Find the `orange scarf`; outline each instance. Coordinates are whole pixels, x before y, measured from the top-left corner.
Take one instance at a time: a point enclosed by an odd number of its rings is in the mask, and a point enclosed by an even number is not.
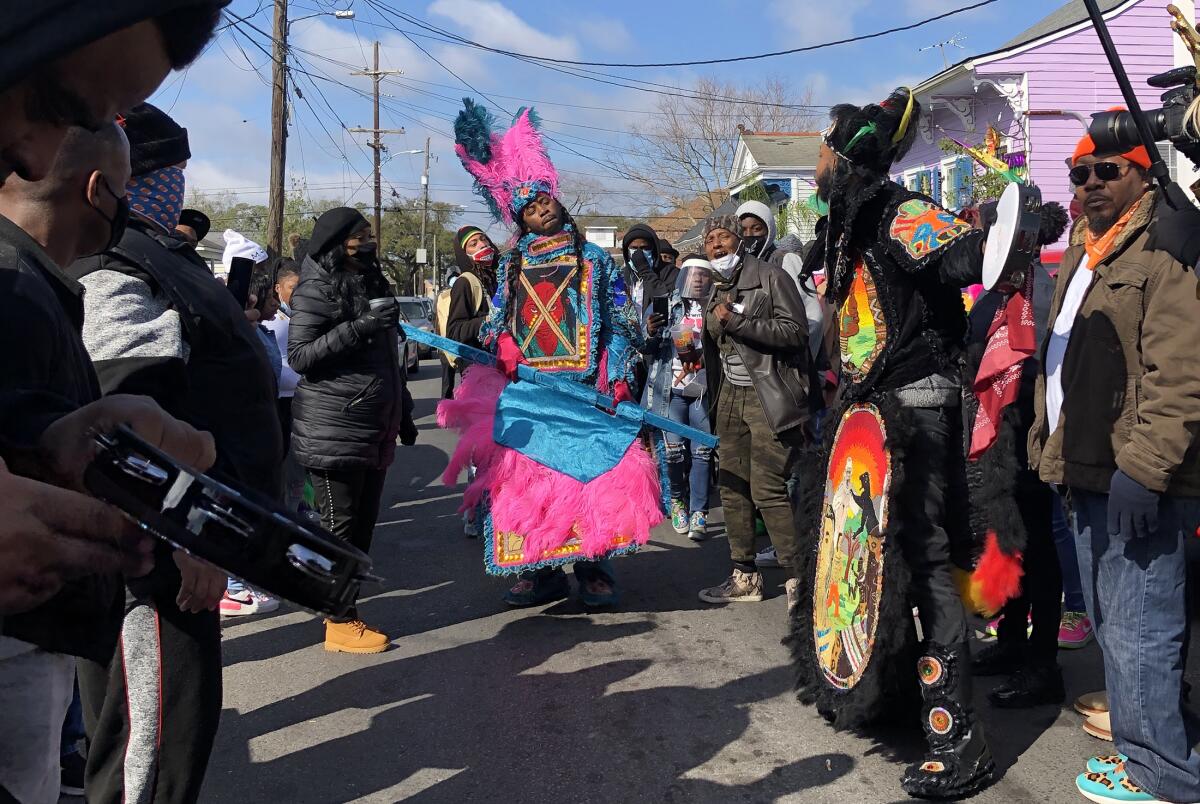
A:
[[[1103,235],[1095,236],[1089,228],[1085,230],[1085,250],[1088,256],[1088,268],[1093,269],[1106,257],[1111,253],[1117,240],[1126,228],[1135,213],[1152,193],[1146,193],[1131,206]]]

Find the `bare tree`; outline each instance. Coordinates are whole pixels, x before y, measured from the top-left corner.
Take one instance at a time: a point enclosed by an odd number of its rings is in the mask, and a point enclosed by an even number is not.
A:
[[[647,124],[633,127],[633,145],[612,156],[613,166],[677,208],[686,208],[698,196],[705,199],[701,215],[710,212],[723,202],[722,194],[733,166],[739,124],[752,131],[794,131],[811,130],[819,116],[813,106],[811,88],[797,92],[783,79],[771,78],[750,86],[744,86],[703,77],[683,97],[661,94]]]
[[[560,181],[559,200],[573,217],[577,217],[591,213],[595,213],[597,206],[606,190],[605,186],[595,179],[587,176],[576,175],[567,180]]]

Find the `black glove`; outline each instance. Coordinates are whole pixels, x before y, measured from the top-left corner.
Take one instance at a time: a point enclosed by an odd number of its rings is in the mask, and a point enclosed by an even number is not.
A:
[[[400,310],[398,303],[393,299],[388,302],[364,313],[352,323],[352,327],[357,336],[361,339],[367,338],[390,327],[398,327]]]
[[[1180,210],[1174,210],[1164,204],[1160,208],[1155,225],[1147,243],[1148,249],[1165,251],[1188,268],[1194,268],[1200,260],[1200,210],[1190,203]]]
[[[654,274],[654,270],[647,259],[641,248],[631,250],[631,263],[635,274],[640,278],[644,280]]]
[[[406,414],[401,421],[399,431],[399,435],[402,445],[407,446],[412,446],[416,443],[418,435],[418,430],[411,416]]]
[[[1114,474],[1111,481],[1108,504],[1107,528],[1110,535],[1117,535],[1123,533],[1143,538],[1158,532],[1158,516],[1159,494],[1148,489],[1119,469]]]

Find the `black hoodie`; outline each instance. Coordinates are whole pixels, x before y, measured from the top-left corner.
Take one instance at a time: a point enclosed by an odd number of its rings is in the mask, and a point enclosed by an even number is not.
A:
[[[653,298],[663,296],[670,296],[674,289],[680,270],[678,266],[663,265],[658,250],[659,239],[655,231],[648,224],[641,223],[631,226],[622,239],[622,251],[625,263],[622,270],[628,294],[641,310],[645,309]],[[639,238],[646,239],[654,253],[653,273],[639,276],[631,264],[629,242]],[[634,290],[640,278],[642,285],[641,298],[633,299]]]
[[[482,325],[491,311],[490,296],[494,294],[496,289],[496,279],[494,267],[490,276],[482,275],[475,263],[465,252],[460,242],[462,238],[455,236],[455,250],[456,262],[462,274],[450,288],[450,301],[446,325],[446,337],[477,348],[481,348],[478,336]],[[470,281],[462,277],[468,274],[478,277],[483,288],[483,295],[477,306],[470,290]],[[500,257],[497,251],[496,260]]]

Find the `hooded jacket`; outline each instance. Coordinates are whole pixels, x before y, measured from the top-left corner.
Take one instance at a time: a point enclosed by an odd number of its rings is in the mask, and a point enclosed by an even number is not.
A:
[[[775,219],[769,208],[765,203],[755,200],[748,200],[738,206],[735,215],[739,223],[744,216],[751,215],[764,222],[767,228],[767,239],[760,252],[753,255],[765,261],[771,261],[776,251],[776,236],[777,236]]]
[[[401,422],[412,406],[402,375],[397,332],[380,332],[363,340],[356,334],[335,293],[333,274],[315,260],[340,240],[337,231],[318,237],[315,230],[291,304],[293,313],[289,325],[288,358],[291,368],[301,375],[292,403],[293,424],[292,445],[299,463],[306,468],[326,470],[385,469],[392,463]]]
[[[621,269],[625,290],[629,297],[637,306],[639,310],[644,311],[654,297],[669,297],[674,290],[680,269],[676,266],[672,266],[662,263],[658,247],[659,239],[654,229],[643,222],[630,227],[622,239],[622,252],[624,259],[624,264]],[[646,275],[639,276],[631,264],[629,243],[638,238],[646,239],[651,245],[651,249],[654,253],[653,271]],[[641,280],[641,293],[639,298],[632,297]]]
[[[1195,326],[1200,314],[1196,274],[1164,252],[1147,250],[1146,244],[1154,225],[1158,194],[1136,211],[1109,254],[1094,267],[1090,285],[1074,321],[1061,369],[1064,396],[1059,426],[1050,434],[1046,407],[1045,342],[1041,349],[1042,367],[1037,378],[1034,424],[1029,433],[1029,459],[1044,481],[1104,494],[1117,467],[1151,491],[1200,497],[1200,372],[1197,368]],[[1049,315],[1051,326],[1062,309],[1068,287],[1085,253],[1086,218],[1079,218],[1063,258]]]
[[[480,329],[490,313],[491,309],[490,297],[495,293],[495,274],[494,269],[491,277],[481,276],[476,264],[465,252],[461,243],[461,238],[455,237],[455,258],[461,275],[470,274],[479,278],[483,289],[483,296],[476,305],[469,281],[459,279],[450,287],[450,302],[446,323],[446,335],[453,340],[478,348],[482,348],[479,339]],[[498,263],[499,251],[493,259]]]

